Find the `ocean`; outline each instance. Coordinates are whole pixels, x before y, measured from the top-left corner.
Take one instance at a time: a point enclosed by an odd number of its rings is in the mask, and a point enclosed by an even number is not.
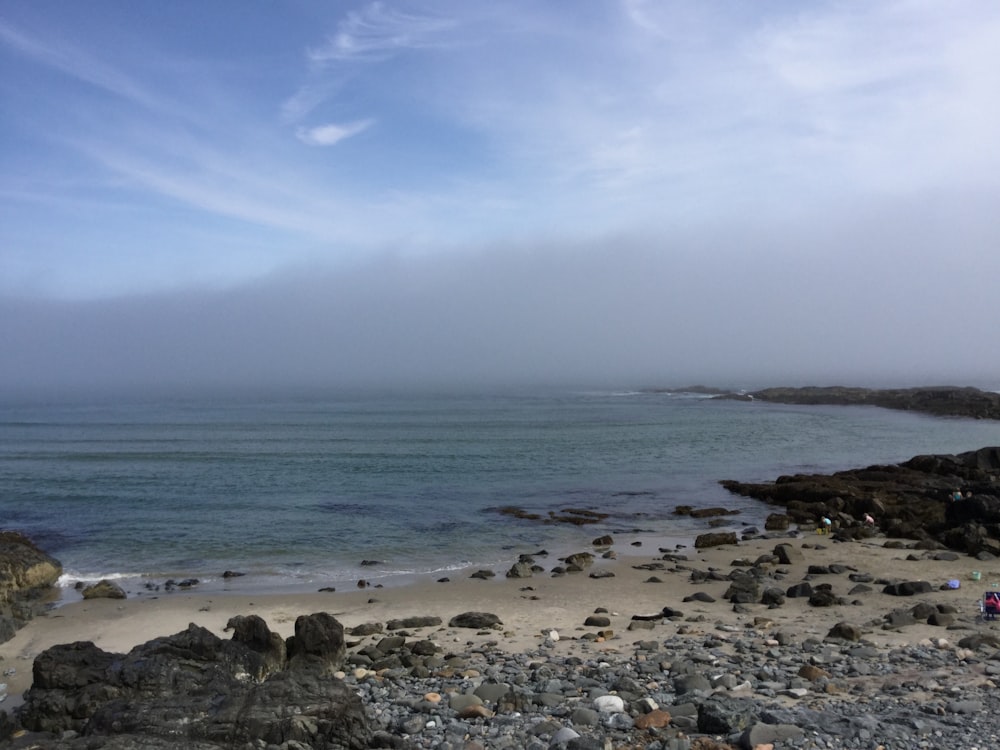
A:
[[[677,505],[732,508],[728,529],[762,524],[771,507],[724,491],[718,480],[766,481],[793,472],[826,472],[878,463],[896,463],[922,453],[954,453],[1000,444],[1000,423],[897,412],[871,407],[797,406],[714,399],[692,393],[523,391],[449,395],[331,394],[290,397],[157,398],[77,403],[8,403],[0,406],[0,528],[23,531],[63,564],[65,597],[76,583],[114,577],[132,585],[196,578],[201,589],[259,592],[351,587],[360,579],[389,586],[421,577],[439,578],[466,567],[492,568],[500,576],[521,554],[547,551],[550,567],[558,556],[591,548],[592,539],[609,533],[626,551],[636,542],[645,553],[660,546],[690,543],[709,523],[674,514]],[[608,514],[590,526],[545,521],[570,509]],[[519,519],[500,511],[513,506],[539,519]],[[224,571],[243,573],[241,577],[223,578]]]

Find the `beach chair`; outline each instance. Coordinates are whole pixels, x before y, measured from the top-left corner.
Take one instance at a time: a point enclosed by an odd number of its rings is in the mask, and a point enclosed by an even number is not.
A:
[[[1000,591],[992,590],[984,593],[981,606],[981,610],[985,620],[996,620],[998,615],[1000,615]]]

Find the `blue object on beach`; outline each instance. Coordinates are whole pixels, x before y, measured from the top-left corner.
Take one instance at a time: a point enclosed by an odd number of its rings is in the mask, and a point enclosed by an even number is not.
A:
[[[960,588],[960,581],[957,579],[952,579],[947,582],[948,589],[956,589]]]

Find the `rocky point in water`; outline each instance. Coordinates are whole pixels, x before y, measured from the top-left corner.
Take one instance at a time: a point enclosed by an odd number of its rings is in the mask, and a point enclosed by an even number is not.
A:
[[[729,491],[784,507],[792,522],[805,525],[818,524],[825,516],[833,521],[832,533],[842,538],[859,539],[881,530],[888,535],[935,544],[973,555],[982,554],[1000,555],[1000,447],[985,448],[956,455],[922,455],[896,465],[878,465],[838,472],[829,475],[801,474],[778,477],[774,482],[753,483],[725,480],[720,483]],[[963,499],[955,500],[957,491]],[[867,515],[873,523],[864,522]]]
[[[1000,419],[1000,393],[985,391],[972,387],[944,386],[886,389],[875,389],[834,386],[830,387],[774,387],[748,393],[720,394],[719,398],[754,400],[777,403],[798,404],[865,405],[899,410],[912,411],[941,416],[970,417],[980,419]]]

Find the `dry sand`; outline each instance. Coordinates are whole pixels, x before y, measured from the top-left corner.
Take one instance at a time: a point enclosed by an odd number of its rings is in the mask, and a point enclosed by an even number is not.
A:
[[[1000,561],[983,564],[963,555],[956,561],[933,560],[922,551],[885,548],[885,538],[841,543],[813,533],[791,538],[755,539],[709,550],[681,549],[688,561],[666,563],[666,571],[637,570],[636,565],[662,560],[663,554],[653,549],[614,545],[618,560],[597,559],[592,570],[555,577],[547,572],[523,579],[507,579],[501,569],[493,580],[469,579],[470,571],[453,573],[449,582],[421,581],[405,586],[306,594],[200,593],[196,590],[165,592],[130,592],[128,600],[83,600],[65,604],[34,620],[0,647],[0,669],[9,694],[4,709],[21,703],[21,693],[31,685],[31,660],[50,645],[90,640],[106,651],[123,653],[153,638],[179,632],[193,622],[224,638],[228,619],[239,614],[258,614],[281,636],[291,636],[297,616],[324,611],[333,615],[347,627],[414,616],[438,616],[444,625],[415,631],[440,643],[444,649],[459,652],[485,641],[495,642],[496,648],[513,653],[534,650],[547,631],[558,631],[557,653],[631,652],[632,642],[702,631],[720,632],[751,627],[822,639],[837,622],[848,622],[862,627],[867,640],[881,645],[917,642],[930,637],[955,640],[974,629],[991,629],[998,626],[977,619],[979,598],[992,581],[1000,582]],[[784,541],[803,550],[803,565],[771,567],[784,575],[774,584],[783,590],[806,578],[806,566],[841,563],[881,579],[930,582],[935,591],[915,597],[895,597],[882,593],[882,585],[873,584],[871,593],[846,596],[854,585],[845,574],[811,576],[812,585],[827,582],[851,604],[814,608],[803,598],[787,599],[783,606],[771,609],[761,604],[747,605],[741,613],[721,597],[729,585],[724,581],[690,582],[690,569],[730,571],[736,559],[754,560]],[[910,608],[919,601],[953,605],[959,612],[954,630],[922,625],[884,631],[878,623],[891,610]],[[448,627],[451,617],[467,611],[496,613],[504,629],[486,633]],[[652,630],[627,630],[633,615],[659,612],[665,605],[684,612],[683,620],[660,620]],[[599,607],[610,611],[611,628],[584,627],[584,620]],[[717,599],[712,603],[682,601],[694,592],[706,592]],[[962,581],[958,590],[938,590],[951,578]],[[613,571],[614,577],[592,578],[590,573],[597,569]],[[558,564],[557,560],[537,558],[546,571]],[[971,581],[972,570],[982,570],[982,582]],[[663,582],[648,582],[653,575]]]

